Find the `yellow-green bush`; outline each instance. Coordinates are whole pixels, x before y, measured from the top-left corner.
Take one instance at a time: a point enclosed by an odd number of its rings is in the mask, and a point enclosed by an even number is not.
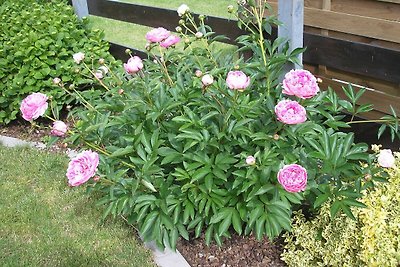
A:
[[[400,168],[399,155],[397,155],[397,167],[389,171],[390,177],[389,182],[380,184],[361,200],[369,207],[365,209],[352,210],[358,221],[352,220],[344,215],[331,219],[328,205],[323,206],[317,216],[311,220],[306,220],[301,212],[296,213],[293,219],[292,233],[286,234],[285,239],[287,244],[281,258],[290,266],[374,266],[400,266],[400,185]]]

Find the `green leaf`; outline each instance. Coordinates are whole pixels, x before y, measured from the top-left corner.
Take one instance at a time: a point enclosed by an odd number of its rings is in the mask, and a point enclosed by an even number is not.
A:
[[[329,193],[324,193],[326,194],[322,194],[317,197],[314,203],[313,207],[316,208],[320,206],[329,199],[330,195]]]
[[[270,191],[274,190],[275,186],[271,184],[267,184],[263,186],[256,192],[255,196],[256,195],[260,195],[270,192]]]
[[[334,218],[338,212],[341,208],[341,202],[339,200],[335,200],[331,206],[330,209],[331,218]]]
[[[367,208],[367,206],[363,203],[351,198],[347,198],[347,199],[342,200],[342,203],[349,206],[353,206],[361,208]]]
[[[235,209],[233,209],[232,218],[232,223],[233,227],[238,234],[241,235],[242,233],[242,221],[240,217],[239,212]]]
[[[229,213],[229,215],[223,219],[223,220],[219,225],[218,231],[218,235],[221,236],[226,232],[228,231],[230,224],[231,226],[232,220],[232,213]]]

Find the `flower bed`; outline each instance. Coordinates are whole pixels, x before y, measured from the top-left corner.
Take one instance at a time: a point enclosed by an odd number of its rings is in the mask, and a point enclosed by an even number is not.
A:
[[[104,60],[87,64],[84,52],[73,55],[78,68],[90,72],[104,89],[104,96],[87,99],[73,91],[85,107],[75,111],[72,118],[75,123],[66,134],[64,125],[58,122],[53,125],[53,135],[68,135],[68,141],[86,148],[69,166],[67,176],[71,187],[87,183],[89,191],[99,192],[102,197],[99,202],[106,206],[104,215],[123,216],[137,227],[145,240],[155,240],[158,246],[175,248],[178,238],[200,237],[203,233],[207,245],[214,241],[220,245],[235,232],[239,235],[254,235],[257,239],[278,237],[283,231],[290,231],[292,213],[303,205],[309,206],[311,213],[317,212],[322,205],[328,205],[331,218],[343,214],[355,220],[352,207],[366,207],[359,199],[378,182],[385,181],[387,174],[383,167],[390,167],[393,154],[369,154],[367,144],[354,142],[354,134],[340,131],[358,121],[344,121],[343,111],[354,116],[373,108],[369,105],[356,105],[364,90],[355,93],[351,86],[343,89],[348,99],[341,99],[330,89],[321,91],[316,78],[306,70],[292,70],[280,81],[283,67],[289,62],[295,63],[301,48],[290,52],[284,40],[266,41],[262,33],[277,21],[272,17],[264,18],[265,5],[239,5],[239,24],[251,33],[238,38],[241,52],[249,48],[253,54],[248,60],[213,49],[212,43],[219,39],[206,24],[202,15],[197,22],[187,9],[181,8],[179,12],[181,19],[177,28],[179,37],[160,27],[152,30],[146,35],[149,58],[145,61],[134,55],[124,66],[125,73],[113,71]],[[45,97],[40,95],[36,101],[30,102],[33,96],[23,102],[21,108],[23,117],[29,119],[44,115]],[[387,128],[395,135],[399,129],[396,114],[383,118],[384,125],[380,133]],[[54,84],[66,91],[68,83],[61,80]],[[177,42],[184,42],[184,51],[173,48]]]

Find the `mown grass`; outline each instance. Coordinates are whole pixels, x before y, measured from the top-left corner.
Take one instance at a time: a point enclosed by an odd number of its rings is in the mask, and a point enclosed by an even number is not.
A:
[[[145,35],[151,28],[149,27],[105,18],[93,16],[89,16],[90,25],[94,28],[103,30],[105,34],[105,39],[119,44],[143,50],[146,43]],[[190,8],[192,12],[209,15],[224,17],[229,17],[230,14],[227,11],[227,5],[236,5],[236,0],[220,0],[216,1],[206,0],[202,1],[194,0],[188,0],[184,1],[180,0],[121,0],[119,1],[124,2],[170,9],[175,10],[183,3],[187,4]],[[178,21],[176,23],[178,26]]]
[[[133,231],[120,221],[107,221],[100,224],[101,210],[95,206],[95,201],[85,194],[85,188],[69,188],[66,183],[65,172],[68,160],[65,156],[42,152],[27,148],[7,148],[0,146],[0,260],[1,266],[135,266],[140,267],[155,266],[150,252],[137,241]]]

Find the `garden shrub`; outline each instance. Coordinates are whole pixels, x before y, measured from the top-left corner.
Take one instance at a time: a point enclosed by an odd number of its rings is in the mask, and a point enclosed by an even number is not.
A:
[[[328,204],[323,206],[316,217],[311,220],[306,220],[302,212],[298,212],[293,216],[292,232],[284,235],[286,244],[282,259],[290,266],[388,266],[397,267],[400,263],[400,193],[398,189],[400,185],[400,172],[399,161],[397,158],[397,166],[389,171],[390,177],[388,183],[381,183],[362,198],[362,202],[366,204],[368,208],[353,211],[358,220],[353,220],[347,217],[339,216],[331,220]]]
[[[64,82],[75,85],[76,90],[89,89],[94,79],[75,74],[75,64],[72,58],[73,54],[82,50],[86,51],[88,57],[97,58],[106,58],[111,62],[112,58],[108,51],[108,44],[102,40],[103,36],[102,32],[88,29],[86,20],[78,21],[71,6],[67,5],[65,1],[5,0],[0,7],[0,23],[1,27],[0,36],[0,123],[8,123],[16,118],[21,99],[30,93],[39,91],[45,93],[53,98],[52,105],[53,110],[57,111],[65,104],[70,103],[75,99],[65,91],[52,83],[53,77],[59,77]]]
[[[74,126],[70,128],[68,141],[79,145],[85,150],[70,162],[67,173],[70,186],[77,186],[87,182],[89,190],[102,193],[99,203],[105,205],[105,215],[122,216],[137,226],[144,240],[155,240],[160,247],[168,246],[174,248],[178,238],[198,237],[204,232],[206,242],[216,241],[219,245],[235,231],[239,235],[253,234],[260,239],[264,236],[275,237],[285,230],[290,230],[292,211],[305,204],[317,210],[325,201],[331,203],[329,210],[332,217],[343,213],[354,219],[351,207],[365,207],[358,200],[366,189],[385,179],[385,172],[374,164],[376,156],[368,153],[368,145],[354,142],[354,134],[341,132],[339,127],[349,127],[354,121],[344,122],[343,111],[354,115],[371,109],[370,105],[355,105],[364,90],[356,92],[350,87],[344,89],[347,100],[339,99],[333,90],[320,91],[316,78],[306,70],[294,70],[287,73],[282,84],[280,79],[285,63],[296,62],[297,56],[303,49],[289,50],[286,41],[279,38],[273,41],[264,38],[264,31],[271,31],[271,24],[276,22],[274,17],[262,18],[266,7],[249,2],[249,6],[240,6],[239,26],[248,30],[250,34],[239,37],[240,51],[252,50],[248,59],[214,48],[213,43],[224,37],[215,35],[205,23],[205,17],[194,18],[185,7],[179,10],[182,17],[177,28],[180,38],[161,27],[146,33],[148,57],[145,61],[134,55],[124,66],[125,73],[110,71],[97,80],[106,89],[103,97],[84,100],[85,108],[74,113]],[[32,95],[23,101],[21,110],[25,119],[42,115],[46,97],[42,95]],[[97,60],[92,64],[80,53],[74,55],[78,60],[75,68],[93,72],[102,67]],[[397,132],[396,116],[388,116],[386,126],[393,132]],[[55,122],[53,132],[61,135],[65,133],[65,124]],[[173,48],[178,41],[185,43],[183,50]],[[365,176],[371,177],[367,183],[363,183]],[[65,89],[69,84],[64,83],[59,86]]]

